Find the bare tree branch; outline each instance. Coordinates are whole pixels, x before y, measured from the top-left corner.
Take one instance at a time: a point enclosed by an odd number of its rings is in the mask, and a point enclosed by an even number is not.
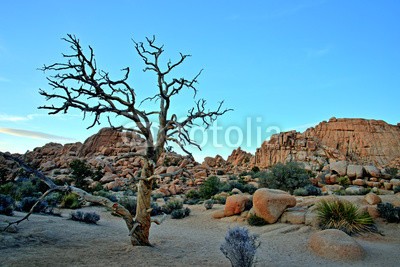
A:
[[[130,68],[126,67],[121,70],[123,74],[121,78],[117,79],[111,78],[109,73],[98,68],[93,49],[89,45],[89,51],[84,51],[79,40],[73,35],[69,34],[64,39],[70,46],[71,54],[63,54],[64,62],[45,65],[41,70],[56,74],[48,76],[48,83],[52,91],[40,90],[40,94],[48,100],[57,100],[55,104],[44,105],[38,108],[48,110],[50,114],[66,113],[71,109],[81,110],[85,119],[87,114],[91,115],[91,123],[88,128],[101,124],[104,116],[113,129],[135,132],[145,139],[145,149],[144,154],[129,153],[116,159],[117,161],[127,157],[138,156],[143,157],[143,168],[139,179],[138,192],[137,213],[134,220],[130,220],[131,240],[133,245],[149,245],[148,237],[151,220],[149,214],[152,185],[155,180],[164,176],[154,175],[154,171],[157,161],[165,151],[166,142],[173,142],[192,158],[192,154],[187,150],[187,145],[192,145],[200,149],[199,145],[190,137],[190,130],[198,123],[208,128],[217,118],[231,110],[223,108],[223,101],[219,104],[216,110],[208,110],[204,99],[197,100],[194,107],[190,108],[185,118],[178,120],[176,114],[170,114],[171,103],[176,95],[188,91],[196,98],[198,92],[196,87],[202,69],[191,79],[170,77],[191,55],[180,53],[176,61],[169,60],[164,66],[161,62],[165,46],[156,44],[156,37],[146,38],[145,42],[137,42],[133,40],[135,50],[144,64],[143,71],[155,74],[156,80],[156,89],[141,100],[136,98],[135,89],[129,83]],[[112,116],[122,118],[134,123],[133,128],[125,125],[114,125],[111,120]],[[154,106],[149,110],[141,110],[141,105],[147,101],[154,102]],[[80,191],[74,190],[74,192],[91,199]],[[153,122],[157,123],[157,129],[152,129]]]

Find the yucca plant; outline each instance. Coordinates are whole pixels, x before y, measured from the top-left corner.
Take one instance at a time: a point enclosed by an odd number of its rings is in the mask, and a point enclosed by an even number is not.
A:
[[[367,212],[363,212],[359,210],[357,206],[347,201],[342,201],[338,200],[332,201],[325,201],[323,200],[317,204],[317,213],[319,220],[319,225],[321,229],[338,229],[343,231],[349,235],[358,234],[365,232],[378,232],[376,227],[373,219]]]

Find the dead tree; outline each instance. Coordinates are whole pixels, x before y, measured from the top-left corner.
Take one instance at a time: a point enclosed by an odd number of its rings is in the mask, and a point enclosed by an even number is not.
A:
[[[143,157],[143,165],[138,184],[137,209],[136,215],[128,226],[130,233],[132,245],[149,245],[149,232],[151,223],[150,206],[152,186],[155,180],[161,176],[154,174],[156,163],[164,151],[168,142],[175,143],[186,153],[191,156],[186,146],[191,145],[200,148],[190,137],[189,131],[197,122],[207,128],[220,116],[230,110],[223,108],[223,102],[220,102],[216,109],[211,111],[206,108],[206,100],[200,99],[190,106],[187,115],[182,119],[171,112],[174,97],[184,91],[189,90],[195,99],[197,93],[196,84],[201,71],[191,79],[170,77],[176,70],[190,55],[180,54],[179,59],[174,62],[160,63],[165,48],[156,44],[155,37],[146,39],[145,43],[133,41],[136,52],[145,64],[144,72],[155,73],[156,87],[153,94],[141,100],[137,99],[134,87],[128,82],[130,71],[129,67],[123,69],[123,77],[119,79],[112,79],[108,72],[98,69],[93,49],[89,45],[89,49],[86,53],[77,38],[72,35],[67,35],[63,40],[70,44],[72,54],[63,54],[65,62],[46,65],[41,69],[45,72],[50,72],[54,74],[47,77],[51,91],[40,90],[40,94],[44,96],[47,101],[55,100],[53,105],[45,105],[38,108],[49,110],[49,114],[67,113],[71,109],[81,110],[85,119],[90,113],[92,121],[88,129],[100,123],[105,117],[111,126],[122,131],[132,132],[141,135],[146,141],[145,150],[143,154],[130,153],[124,157],[137,156]],[[132,128],[122,125],[115,126],[112,121],[113,117],[123,117],[134,123]],[[140,107],[145,102],[154,103],[154,110],[145,110]],[[158,124],[156,132],[152,132],[153,121]]]

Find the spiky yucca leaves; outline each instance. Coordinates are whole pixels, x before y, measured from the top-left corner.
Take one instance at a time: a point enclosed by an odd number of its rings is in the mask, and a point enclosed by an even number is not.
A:
[[[325,201],[323,200],[317,204],[317,212],[319,220],[319,225],[321,229],[337,229],[341,230],[350,235],[355,234],[359,234],[363,232],[378,232],[373,219],[367,212],[363,212],[359,210],[357,206],[347,201],[336,200],[332,201]]]

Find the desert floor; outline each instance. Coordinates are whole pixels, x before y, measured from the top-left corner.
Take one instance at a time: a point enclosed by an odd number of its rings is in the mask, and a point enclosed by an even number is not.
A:
[[[400,224],[387,224],[382,221],[378,220],[378,229],[385,235],[370,234],[356,237],[356,239],[366,251],[366,257],[361,261],[335,261],[324,259],[316,255],[307,248],[308,239],[315,229],[302,225],[276,224],[259,227],[250,227],[245,223],[230,222],[229,219],[216,220],[211,217],[211,212],[224,207],[216,204],[212,210],[205,210],[202,205],[189,206],[193,210],[190,216],[180,220],[166,219],[162,225],[152,225],[150,239],[154,247],[132,247],[129,241],[128,232],[123,220],[113,216],[102,207],[88,207],[84,210],[94,210],[100,214],[101,218],[97,225],[89,225],[68,219],[69,210],[63,210],[63,217],[59,217],[40,215],[32,215],[29,220],[18,225],[16,233],[0,232],[0,266],[230,266],[230,262],[225,257],[219,249],[228,228],[238,225],[248,227],[252,233],[258,233],[261,244],[257,252],[257,266],[399,266],[400,258]],[[16,212],[13,217],[0,215],[0,227],[3,229],[7,221],[13,221],[21,217],[25,214]]]

